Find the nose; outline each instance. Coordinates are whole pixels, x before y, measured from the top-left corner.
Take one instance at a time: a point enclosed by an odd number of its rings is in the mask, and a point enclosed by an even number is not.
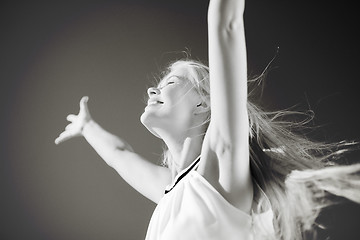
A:
[[[150,87],[147,91],[149,97],[155,95],[159,95],[160,94],[160,90],[159,89],[154,87]]]

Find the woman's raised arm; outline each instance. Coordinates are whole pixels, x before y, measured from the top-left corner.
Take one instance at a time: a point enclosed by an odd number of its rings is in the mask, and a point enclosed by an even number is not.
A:
[[[225,141],[226,145],[248,149],[246,145],[248,138],[247,96],[247,66],[246,51],[243,19],[244,5],[244,1],[240,0],[211,0],[209,7],[208,17],[209,39],[209,62],[210,72],[211,94],[212,124],[220,132],[222,141]]]
[[[220,183],[225,190],[230,193],[240,189],[246,191],[252,189],[249,165],[249,123],[247,109],[247,60],[245,39],[243,13],[245,4],[243,0],[211,0],[209,5],[208,16],[209,52],[209,61],[211,101],[211,123],[209,129],[209,137],[210,145],[219,160],[220,178]]]

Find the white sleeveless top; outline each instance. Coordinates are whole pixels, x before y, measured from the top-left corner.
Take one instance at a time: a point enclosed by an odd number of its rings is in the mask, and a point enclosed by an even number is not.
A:
[[[146,240],[236,240],[266,239],[264,238],[254,237],[255,226],[260,225],[253,222],[261,222],[261,228],[272,235],[273,231],[273,227],[272,222],[273,214],[271,210],[258,214],[253,213],[250,215],[238,209],[225,200],[221,194],[201,175],[195,170],[198,164],[200,159],[196,159],[190,166],[179,173],[172,184],[166,189],[165,194],[158,204],[153,214],[147,231]]]

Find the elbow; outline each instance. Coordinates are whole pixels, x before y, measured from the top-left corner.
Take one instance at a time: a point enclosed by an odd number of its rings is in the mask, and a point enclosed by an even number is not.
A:
[[[244,22],[243,18],[244,10],[244,1],[238,0],[232,1],[211,1],[209,6],[208,13],[208,24],[209,30],[215,30],[229,33],[238,31],[243,29]]]
[[[208,20],[208,25],[209,31],[210,33],[214,33],[219,36],[230,36],[237,35],[244,32],[244,21],[242,17],[243,16],[219,16],[215,19],[213,18]]]
[[[220,31],[224,32],[230,35],[233,34],[238,34],[239,32],[243,32],[244,28],[243,19],[235,18],[227,21],[223,24],[220,27]]]

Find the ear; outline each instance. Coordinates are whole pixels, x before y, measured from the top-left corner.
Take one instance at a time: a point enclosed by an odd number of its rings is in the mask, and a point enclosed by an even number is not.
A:
[[[209,111],[209,107],[207,103],[205,102],[201,102],[197,104],[195,109],[194,112],[195,115],[201,114]]]

